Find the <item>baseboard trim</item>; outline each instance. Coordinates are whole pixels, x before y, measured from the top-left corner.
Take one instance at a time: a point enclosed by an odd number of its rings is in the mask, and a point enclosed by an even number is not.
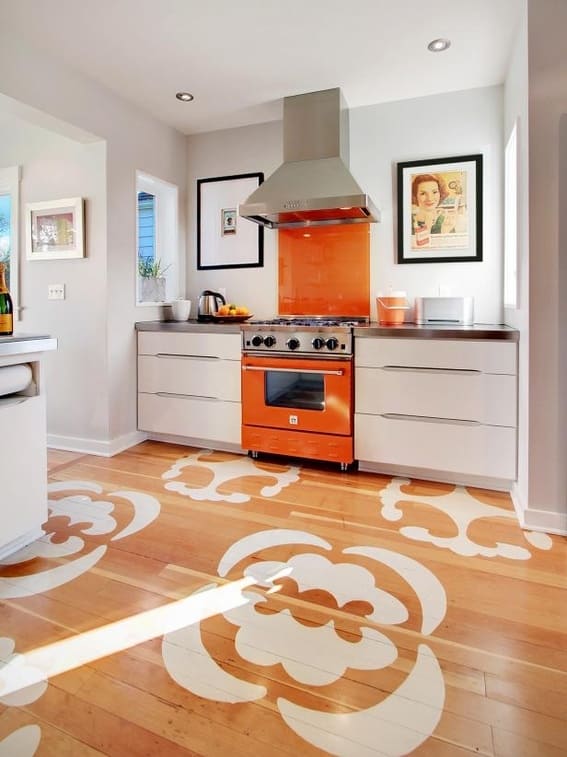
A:
[[[246,454],[248,450],[245,450],[239,445],[235,443],[214,441],[205,439],[190,437],[178,436],[167,434],[148,433],[146,436],[150,440],[195,447],[230,452],[238,454]]]
[[[517,482],[515,482],[511,489],[510,494],[515,511],[519,522],[521,527],[525,528],[524,520],[524,516],[525,508],[522,497],[521,497]]]
[[[425,469],[399,465],[384,464],[368,461],[360,460],[358,464],[358,470],[386,475],[404,477],[451,484],[510,492],[513,482],[508,480],[473,475],[459,474],[454,472]]]
[[[516,483],[511,492],[511,496],[518,519],[522,528],[526,530],[537,531],[564,536],[567,536],[567,513],[560,513],[553,511],[548,511],[526,507]]]
[[[523,528],[527,530],[538,531],[563,536],[567,536],[567,514],[527,508],[523,513],[520,521]]]
[[[139,431],[135,431],[109,441],[103,441],[73,437],[69,437],[47,434],[47,444],[48,448],[57,449],[68,451],[107,457],[111,457],[131,447],[144,441],[148,438],[147,434]]]
[[[41,527],[39,527],[32,530],[3,546],[0,550],[0,560],[1,560],[37,540],[45,533]]]

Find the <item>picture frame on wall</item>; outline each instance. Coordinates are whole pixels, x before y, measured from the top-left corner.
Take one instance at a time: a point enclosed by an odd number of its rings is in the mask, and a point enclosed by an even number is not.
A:
[[[26,259],[31,260],[47,260],[81,258],[85,257],[84,232],[84,200],[80,197],[62,199],[54,201],[46,201],[26,204]]]
[[[197,179],[197,270],[209,269],[259,267],[263,267],[263,227],[238,216],[237,208],[264,181],[264,173],[259,172],[236,175]]]
[[[397,263],[481,262],[483,253],[483,156],[479,154],[403,162],[397,164],[398,240]]]

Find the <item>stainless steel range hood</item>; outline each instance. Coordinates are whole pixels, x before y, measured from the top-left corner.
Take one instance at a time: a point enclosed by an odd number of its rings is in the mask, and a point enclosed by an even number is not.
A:
[[[288,228],[334,224],[379,222],[381,215],[348,170],[349,138],[348,112],[340,88],[316,92],[284,98],[283,132],[284,140],[284,163],[239,206],[239,215],[261,225],[271,228]]]

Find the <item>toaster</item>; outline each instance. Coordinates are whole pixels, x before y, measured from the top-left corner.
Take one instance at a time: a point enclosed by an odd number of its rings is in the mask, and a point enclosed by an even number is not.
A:
[[[474,321],[474,297],[417,297],[415,300],[415,324],[438,324],[473,325]]]

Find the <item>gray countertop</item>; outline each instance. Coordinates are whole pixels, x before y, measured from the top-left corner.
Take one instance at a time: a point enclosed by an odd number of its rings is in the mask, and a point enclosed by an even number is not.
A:
[[[134,325],[137,331],[150,331],[192,333],[198,332],[225,333],[240,333],[240,324],[231,323],[209,322],[200,322],[193,319],[186,321],[146,321],[138,322]]]
[[[491,339],[512,341],[519,342],[519,331],[509,326],[496,324],[476,324],[469,326],[457,326],[452,324],[444,325],[423,325],[411,323],[389,326],[384,326],[372,321],[369,325],[354,328],[354,336],[359,338],[370,337],[385,337],[423,339]]]
[[[383,337],[429,339],[492,339],[514,341],[519,341],[519,332],[515,329],[506,325],[490,324],[477,324],[470,326],[440,325],[421,325],[410,323],[392,326],[383,326],[376,322],[371,322],[367,325],[355,327],[353,332],[355,337],[361,338],[368,337]],[[142,321],[135,324],[137,331],[185,332],[239,333],[241,329],[241,324],[209,322],[199,322],[195,319],[183,322],[165,321]]]
[[[11,336],[4,336],[0,337],[0,357],[28,353],[41,352],[53,350],[57,349],[57,339],[53,338],[49,335],[41,334],[33,334],[17,333]]]

